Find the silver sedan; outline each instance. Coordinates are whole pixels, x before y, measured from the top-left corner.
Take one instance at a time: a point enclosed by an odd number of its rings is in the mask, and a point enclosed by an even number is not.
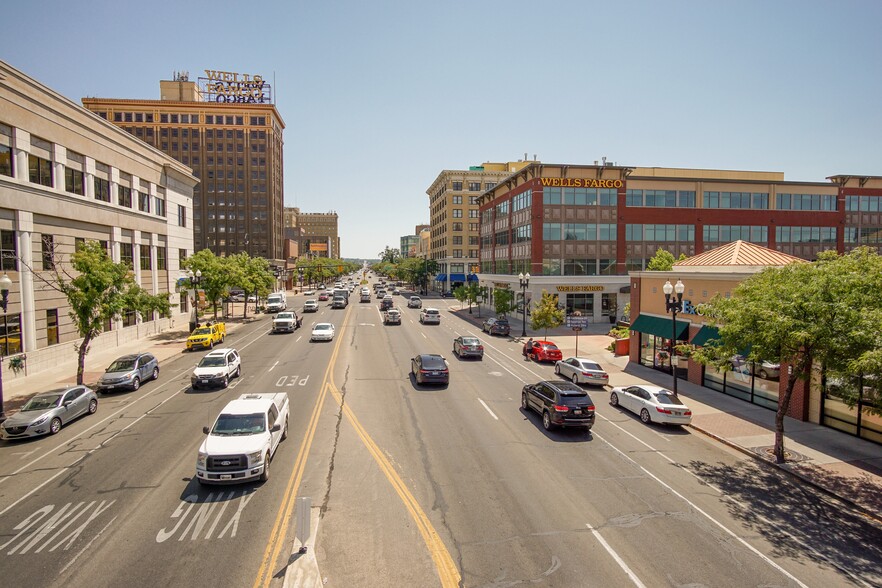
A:
[[[85,414],[94,414],[99,406],[96,393],[86,386],[78,385],[71,387],[38,394],[30,399],[19,412],[8,418],[0,427],[3,439],[17,439],[58,433],[63,425]]]
[[[630,386],[613,388],[610,395],[610,403],[614,406],[620,406],[631,411],[640,416],[641,421],[647,424],[653,422],[665,424],[686,425],[691,423],[692,413],[690,409],[680,401],[678,397],[672,391],[658,386],[646,385],[634,385]]]
[[[555,368],[555,373],[565,378],[569,379],[576,384],[584,383],[604,386],[609,383],[609,377],[599,364],[592,360],[584,358],[572,357],[556,361]]]

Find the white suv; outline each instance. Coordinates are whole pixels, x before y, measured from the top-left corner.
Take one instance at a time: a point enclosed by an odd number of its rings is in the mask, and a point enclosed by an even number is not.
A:
[[[191,388],[195,390],[200,387],[217,386],[226,388],[231,378],[241,376],[241,360],[237,350],[230,348],[225,349],[217,349],[204,356],[191,375]]]
[[[420,323],[425,324],[433,323],[436,324],[440,324],[441,320],[440,310],[433,308],[426,308],[421,310],[419,319]]]

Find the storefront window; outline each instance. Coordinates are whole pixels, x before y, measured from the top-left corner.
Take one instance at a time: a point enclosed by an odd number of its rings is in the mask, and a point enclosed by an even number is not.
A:
[[[575,293],[566,295],[566,314],[569,315],[573,314],[578,311],[583,316],[592,317],[594,313],[594,295],[589,293]]]

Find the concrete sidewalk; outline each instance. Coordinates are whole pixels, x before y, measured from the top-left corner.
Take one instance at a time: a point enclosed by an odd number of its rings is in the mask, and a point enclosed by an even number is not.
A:
[[[774,445],[775,412],[684,380],[678,380],[678,393],[693,412],[691,428],[771,466],[785,471],[803,481],[851,505],[876,521],[882,522],[882,446],[819,424],[803,422],[785,416],[785,464],[775,464],[771,449]],[[578,336],[579,356],[592,358],[599,362],[610,375],[610,381],[617,386],[641,383],[647,383],[671,388],[672,375],[630,362],[628,356],[616,356],[606,348],[613,340],[607,335],[611,324],[593,324],[585,328]],[[570,328],[559,327],[548,331],[547,338],[555,342],[566,357],[575,355],[576,335]],[[470,316],[467,308],[451,311],[480,329],[481,321],[489,315],[486,307],[482,308],[483,318],[478,318],[475,308]],[[523,326],[520,315],[509,315],[513,338],[519,341]],[[545,333],[531,331],[528,319],[527,336],[540,337]]]

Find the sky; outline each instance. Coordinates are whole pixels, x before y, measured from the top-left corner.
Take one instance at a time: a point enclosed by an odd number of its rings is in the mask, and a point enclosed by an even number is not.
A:
[[[837,174],[882,175],[882,3],[877,0],[577,1],[269,0],[254,3],[225,0],[80,0],[32,0],[8,3],[3,9],[4,41],[0,59],[78,103],[82,97],[159,99],[159,81],[171,79],[175,71],[189,71],[191,81],[209,69],[261,75],[273,84],[276,106],[284,121],[284,203],[307,212],[338,212],[342,257],[372,258],[430,220],[427,190],[442,170],[527,158],[555,164],[590,164],[603,158],[624,166],[781,171],[787,180],[816,182]]]

